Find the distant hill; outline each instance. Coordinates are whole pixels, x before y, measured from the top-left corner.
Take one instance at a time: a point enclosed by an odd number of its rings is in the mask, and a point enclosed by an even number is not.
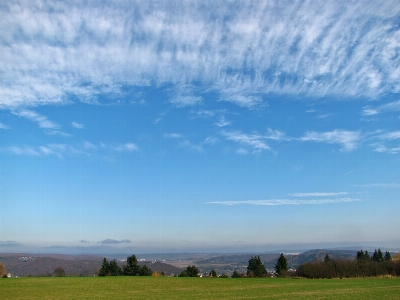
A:
[[[260,254],[237,254],[223,255],[223,254],[208,258],[195,261],[195,263],[201,271],[203,271],[215,269],[217,272],[230,274],[235,270],[242,272],[246,272],[247,270],[248,261],[253,255],[258,255],[265,266],[269,271],[273,271],[280,253],[262,253]],[[323,261],[324,257],[328,254],[331,259],[354,259],[357,251],[353,250],[331,250],[318,249],[314,250],[310,250],[302,253],[285,253],[285,256],[288,262],[289,268],[296,269],[300,264],[315,261]]]
[[[93,276],[97,274],[101,266],[103,258],[102,256],[88,255],[73,255],[51,254],[0,254],[0,260],[5,264],[7,271],[15,276],[50,276],[54,275],[54,269],[61,266],[65,271],[67,276]],[[147,264],[151,270],[160,273],[164,271],[165,275],[178,274],[183,270],[166,263],[155,261],[140,261],[139,265]],[[121,266],[126,264],[122,262],[117,263]]]

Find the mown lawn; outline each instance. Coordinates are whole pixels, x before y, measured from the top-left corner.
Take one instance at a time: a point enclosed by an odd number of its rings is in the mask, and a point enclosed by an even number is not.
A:
[[[59,278],[34,277],[24,278],[0,279],[0,299],[126,299],[400,299],[400,278],[352,279],[321,279],[317,280],[303,279],[283,279],[275,278],[253,279],[209,278],[179,278],[157,277],[69,277]]]

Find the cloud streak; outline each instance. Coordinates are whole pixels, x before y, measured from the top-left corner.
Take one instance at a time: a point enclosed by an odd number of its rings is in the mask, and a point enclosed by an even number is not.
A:
[[[298,197],[324,197],[335,196],[346,195],[349,193],[345,192],[328,193],[326,192],[314,192],[310,193],[295,193],[291,194],[291,196]]]
[[[128,143],[116,145],[106,144],[103,143],[99,144],[93,144],[87,141],[80,145],[78,144],[73,146],[65,144],[50,144],[35,146],[16,146],[0,147],[0,151],[16,155],[41,156],[51,156],[53,155],[61,158],[68,155],[91,155],[97,153],[108,153],[112,152],[117,153],[129,153],[134,152],[139,150],[135,143]]]
[[[331,144],[338,144],[342,146],[344,151],[351,151],[357,148],[357,146],[360,141],[360,132],[341,130],[334,130],[327,132],[308,132],[299,140],[304,141],[309,141],[326,143]]]
[[[206,204],[216,204],[232,206],[235,205],[244,205],[267,206],[271,206],[294,205],[316,205],[331,204],[348,203],[361,201],[360,199],[348,198],[339,198],[335,199],[317,199],[309,200],[287,199],[282,199],[260,200],[255,200],[233,201],[224,201],[206,202]]]
[[[105,240],[100,241],[97,243],[106,244],[118,244],[127,243],[131,243],[131,240],[128,239],[122,240],[109,239],[105,239]]]

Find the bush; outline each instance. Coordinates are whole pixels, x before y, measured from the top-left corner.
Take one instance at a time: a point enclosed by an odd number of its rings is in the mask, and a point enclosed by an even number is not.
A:
[[[240,273],[235,270],[232,275],[231,278],[242,278],[243,276],[244,275]]]

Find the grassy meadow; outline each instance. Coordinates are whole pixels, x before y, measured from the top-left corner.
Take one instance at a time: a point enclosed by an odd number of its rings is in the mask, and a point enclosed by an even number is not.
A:
[[[400,278],[346,279],[321,279],[317,280],[303,279],[261,278],[246,279],[216,278],[131,277],[31,277],[29,278],[20,278],[0,279],[0,299],[4,300],[9,299],[312,299],[400,299]]]

